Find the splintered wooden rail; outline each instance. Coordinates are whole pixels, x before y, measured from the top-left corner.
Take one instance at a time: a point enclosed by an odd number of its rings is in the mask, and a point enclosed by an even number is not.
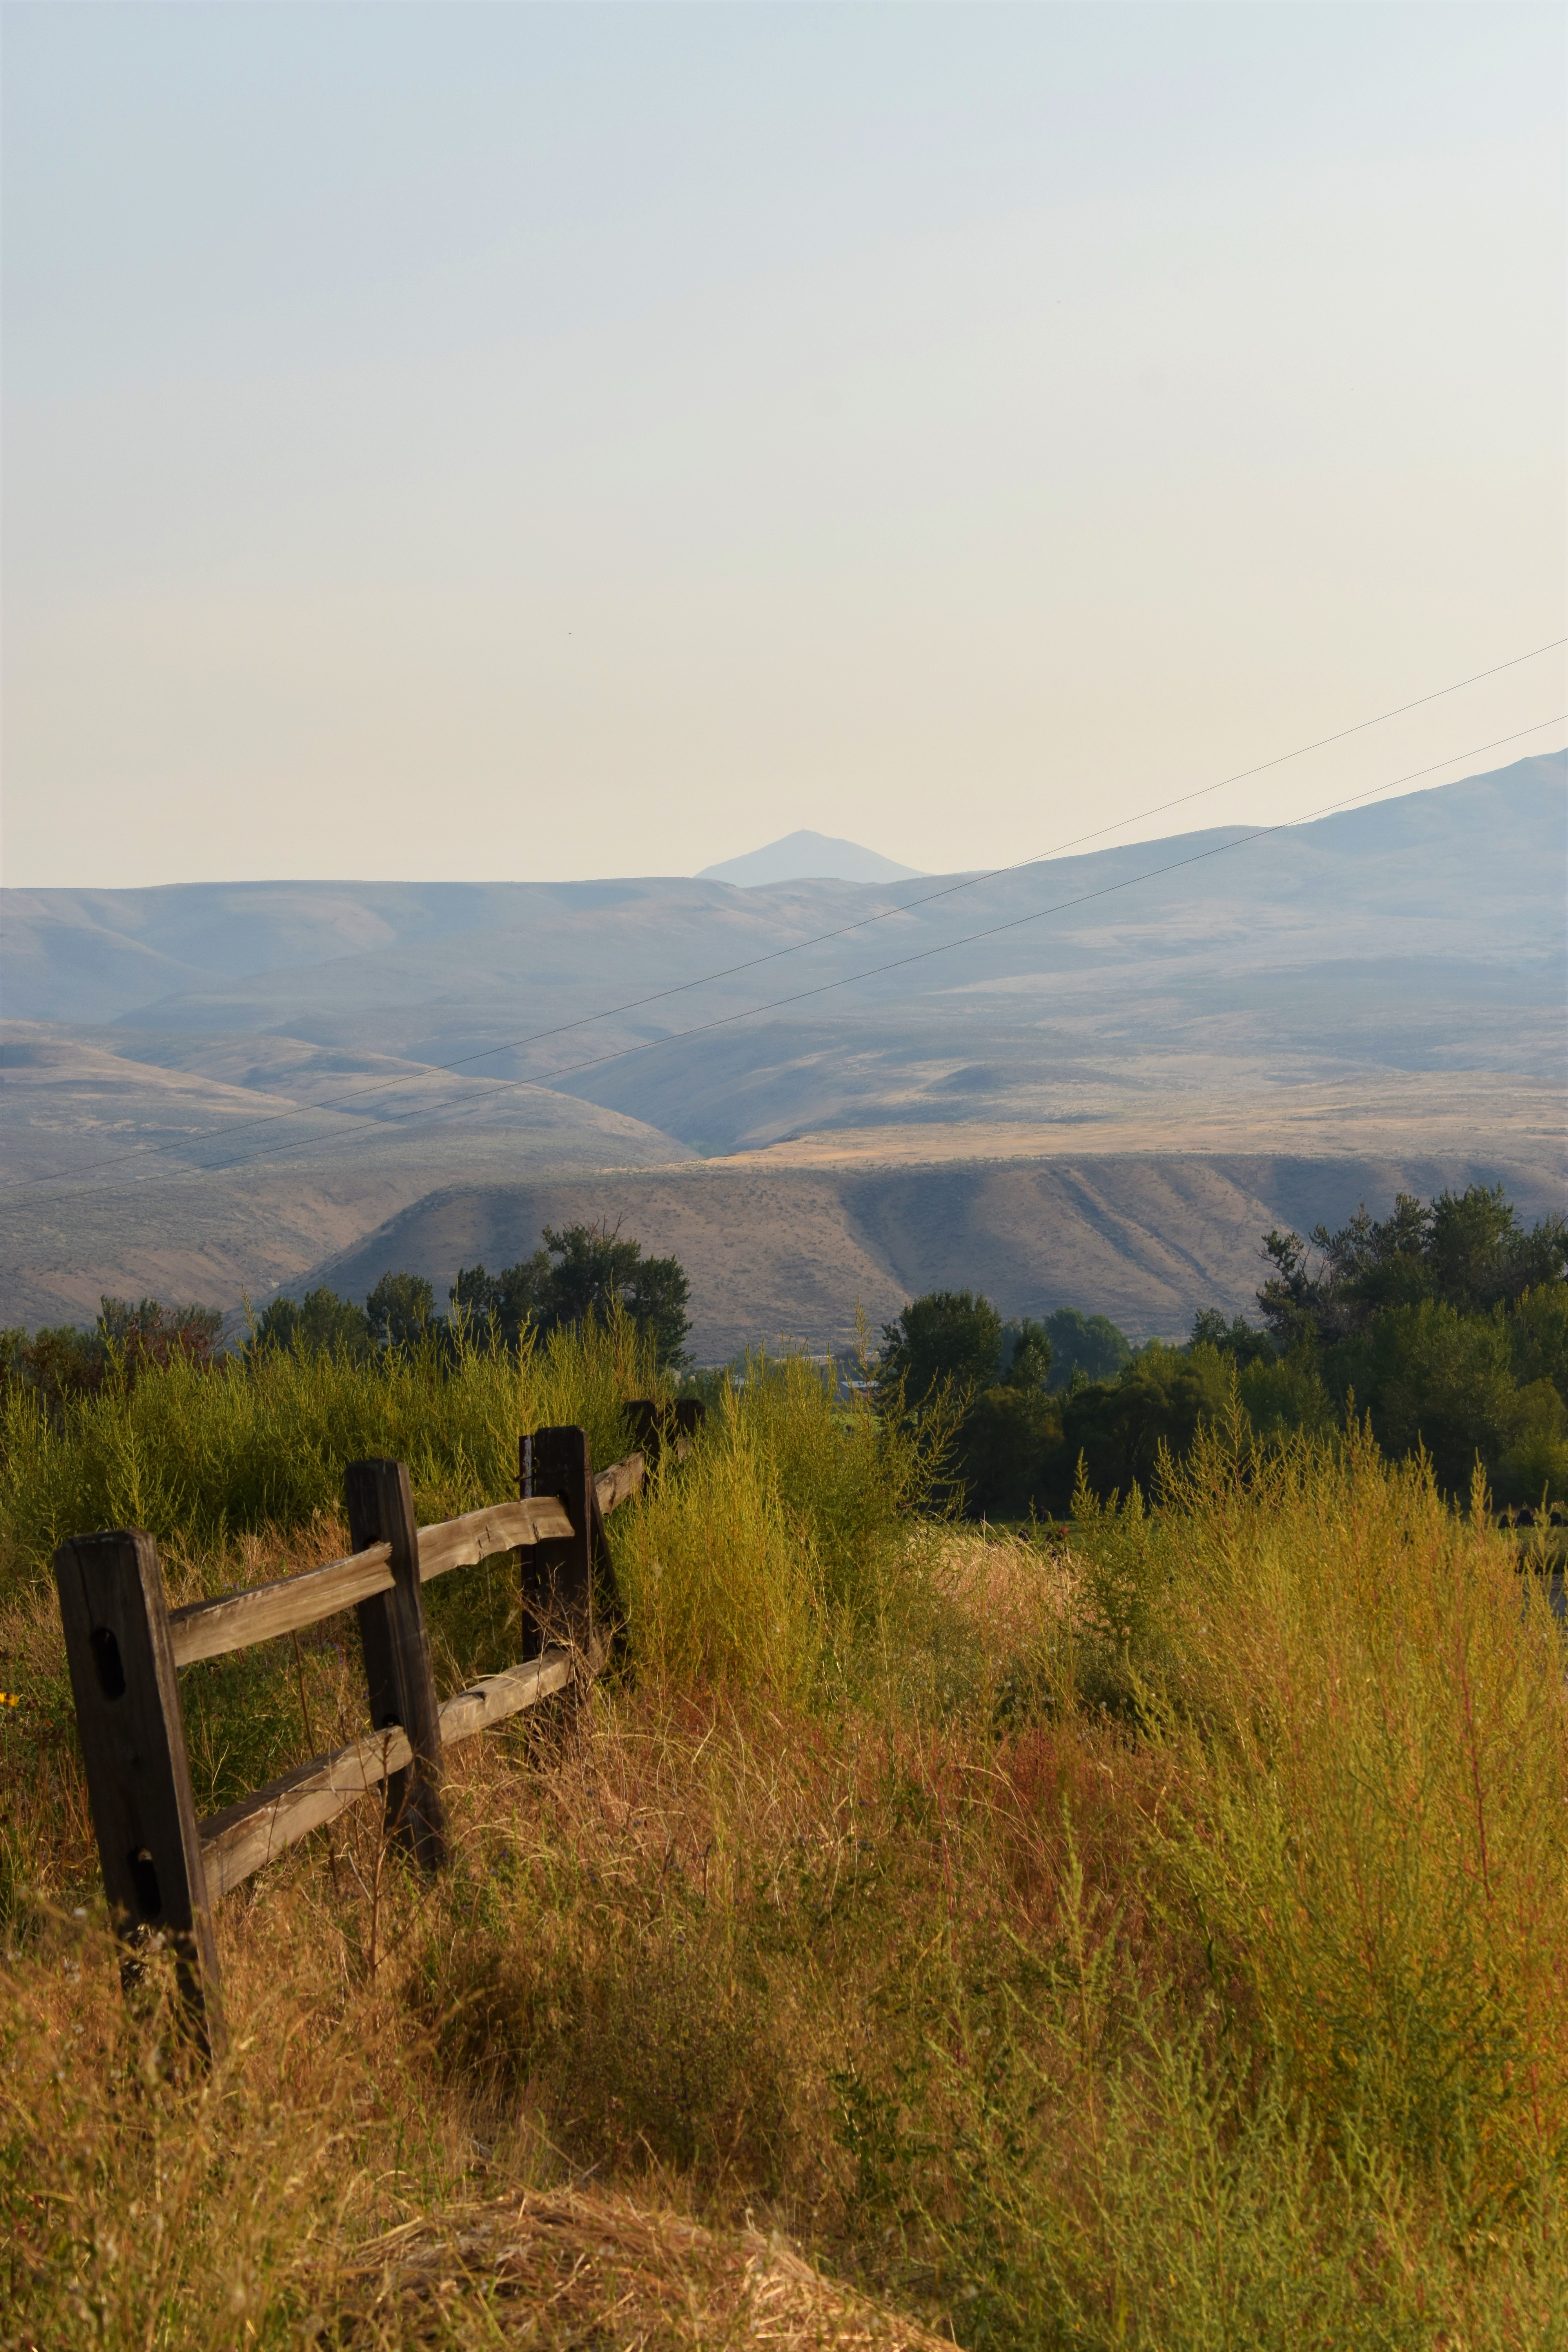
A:
[[[597,1672],[604,1654],[594,1626],[594,1568],[605,1556],[604,1517],[642,1486],[645,1464],[667,1445],[684,1454],[701,1408],[660,1409],[643,1400],[626,1409],[641,1450],[594,1476],[585,1432],[576,1427],[544,1428],[520,1441],[520,1496],[423,1528],[416,1527],[407,1467],[385,1458],[352,1464],[344,1475],[352,1551],[343,1559],[245,1591],[169,1610],[153,1538],[134,1529],[79,1537],[58,1547],[54,1563],[90,1804],[107,1897],[127,1950],[125,1980],[133,1981],[149,1949],[172,1948],[186,2014],[199,2045],[209,2054],[223,2045],[221,1983],[212,1926],[212,1907],[258,1869],[371,1790],[382,1789],[388,1827],[429,1871],[447,1860],[441,1752]],[[205,1821],[195,1815],[177,1675],[180,1668],[303,1629],[352,1606],[356,1610],[367,1682],[370,1729],[355,1742],[309,1761]],[[437,1702],[420,1595],[425,1582],[509,1550],[521,1557],[524,1658]]]

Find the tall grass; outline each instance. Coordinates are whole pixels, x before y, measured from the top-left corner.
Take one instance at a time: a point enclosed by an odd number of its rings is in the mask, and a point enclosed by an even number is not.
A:
[[[1447,2177],[1479,2226],[1518,2202],[1568,2146],[1568,1749],[1563,1738],[1563,1645],[1543,1601],[1533,1606],[1478,1496],[1468,1522],[1447,1511],[1424,1461],[1384,1467],[1366,1433],[1352,1428],[1342,1450],[1291,1444],[1248,1469],[1212,1433],[1166,1481],[1166,1503],[1182,1528],[1183,1570],[1168,1606],[1172,1672],[1151,1705],[1184,1792],[1162,1854],[1220,1957],[1244,1979],[1292,2084],[1347,2158],[1362,2146],[1394,2153]]]
[[[368,1806],[254,1881],[219,1917],[236,2051],[208,2084],[169,2078],[144,2021],[122,2011],[91,1893],[91,1847],[68,1744],[27,1756],[25,1722],[0,1720],[0,1808],[31,1823],[0,1984],[0,2340],[41,2346],[555,2342],[557,2278],[463,2254],[465,2214],[562,2180],[795,2240],[832,2270],[971,2346],[1452,2352],[1568,2343],[1568,1746],[1562,1639],[1479,1514],[1456,1516],[1419,1465],[1390,1468],[1361,1432],[1272,1449],[1211,1431],[1155,1498],[1088,1511],[1069,1549],[991,1540],[920,1517],[923,1465],[800,1364],[756,1375],[610,1524],[626,1661],[577,1707],[456,1750],[449,1790],[455,1864],[434,1886],[405,1874]],[[426,1491],[457,1502],[513,1456],[522,1380],[555,1378],[618,1444],[614,1401],[635,1390],[598,1344],[507,1375],[482,1358],[453,1368]],[[0,1644],[48,1670],[48,1607],[29,1588],[0,1621]],[[356,1705],[355,1660],[328,1645],[306,1660],[317,1712]],[[247,1536],[252,1573],[327,1538],[306,1514],[291,1537]],[[439,2273],[399,2268],[414,2226],[452,2245]],[[629,2307],[612,2283],[580,2330],[614,2342]],[[656,2341],[712,2341],[698,2289]],[[272,1684],[282,1741],[295,1662],[279,1658]],[[385,1392],[374,1372],[348,1453]],[[487,1397],[502,1434],[479,1452]]]
[[[910,1633],[910,1610],[921,1594],[920,1518],[945,1470],[946,1426],[930,1425],[921,1436],[878,1414],[864,1396],[839,1401],[835,1376],[801,1356],[750,1359],[743,1386],[724,1384],[686,1463],[668,1459],[643,1496],[611,1526],[618,1593],[639,1667],[661,1682],[770,1689],[795,1703],[841,1690],[863,1653]]]
[[[13,1385],[0,1394],[0,1541],[11,1579],[42,1575],[55,1545],[69,1535],[101,1527],[139,1526],[184,1550],[221,1546],[237,1535],[264,1528],[289,1531],[340,1510],[345,1465],[380,1454],[408,1463],[419,1517],[429,1521],[516,1491],[519,1433],[545,1425],[584,1425],[595,1461],[607,1463],[626,1450],[621,1405],[627,1397],[658,1392],[653,1357],[625,1319],[579,1334],[562,1332],[517,1354],[459,1335],[454,1357],[435,1343],[387,1350],[366,1362],[343,1353],[271,1350],[222,1360],[208,1370],[183,1358],[134,1378],[120,1364],[96,1394],[68,1397],[51,1412],[34,1391]]]

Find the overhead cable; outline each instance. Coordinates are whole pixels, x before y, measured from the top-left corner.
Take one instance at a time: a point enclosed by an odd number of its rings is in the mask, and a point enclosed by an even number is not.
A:
[[[1566,635],[1268,761],[1062,842],[1008,865],[966,874],[934,889],[880,908],[856,920],[608,1007],[442,1062],[426,1064],[314,1102],[290,1105],[288,1108],[242,1120],[225,1131],[224,1140],[263,1128],[339,1108],[437,1075],[448,1075],[504,1053],[514,1052],[626,1014],[841,939],[980,886],[1062,856],[1085,845],[1267,772],[1497,676],[1568,645]],[[0,1195],[58,1182],[69,1183],[100,1167],[118,1166],[133,1158],[173,1155],[186,1147],[148,1140],[88,1162],[80,1170],[62,1170],[0,1184]],[[597,1067],[592,1060],[573,1068]],[[1285,822],[1310,822],[1310,816]]]
[[[445,1104],[434,1114],[413,1111],[381,1123],[389,1127],[422,1118],[434,1124],[468,1102],[493,1098],[496,1088],[510,1087],[554,1088],[561,1080],[734,1025],[991,939],[1214,858],[1399,790],[1428,775],[1568,720],[1567,711],[1291,818],[1228,838],[1207,848],[1059,901],[851,974],[841,975],[784,997],[738,1010],[702,1024],[529,1077],[510,1077],[488,1081],[483,1089]],[[226,1172],[291,1147],[289,1139],[233,1159],[204,1162],[189,1171],[194,1176]],[[122,1185],[73,1187],[73,1197],[122,1189]],[[34,1184],[58,1179],[34,1179]]]

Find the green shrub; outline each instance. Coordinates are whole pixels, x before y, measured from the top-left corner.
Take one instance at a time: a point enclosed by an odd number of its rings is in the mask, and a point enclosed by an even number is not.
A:
[[[753,1435],[786,1514],[805,1531],[820,1566],[825,1600],[831,1610],[844,1610],[862,1628],[877,1624],[889,1599],[889,1577],[905,1557],[911,1522],[941,1506],[955,1448],[957,1414],[953,1405],[933,1401],[915,1424],[896,1409],[881,1412],[863,1391],[839,1402],[835,1373],[799,1355],[773,1358],[750,1358],[744,1384],[735,1398],[740,1421]]]

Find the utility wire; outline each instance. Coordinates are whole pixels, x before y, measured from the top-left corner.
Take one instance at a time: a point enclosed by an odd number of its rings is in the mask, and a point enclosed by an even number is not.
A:
[[[326,1112],[437,1075],[448,1075],[500,1054],[515,1051],[637,1011],[845,937],[998,878],[1051,860],[1086,844],[1259,775],[1529,662],[1568,644],[1568,636],[1561,638],[1264,762],[1065,841],[1011,865],[978,871],[851,922],[621,1003],[441,1063],[425,1065],[319,1101],[243,1120],[225,1131],[225,1139],[309,1115]],[[168,1155],[184,1148],[179,1144],[146,1141],[87,1163],[84,1171],[60,1171],[0,1184],[0,1195],[57,1182],[70,1182],[77,1174],[122,1163],[132,1157]]]
[[[1305,814],[1232,838],[1182,858],[1029,912],[851,974],[839,976],[778,1000],[773,1000],[576,1064],[550,1070],[536,1077],[490,1081],[490,1085],[553,1087],[557,1080],[721,1029],[764,1013],[784,1009],[811,999],[999,935],[1219,856],[1391,792],[1464,759],[1471,758],[1568,719],[1568,710],[1532,726]],[[436,1118],[464,1103],[485,1098],[479,1092],[443,1106]],[[418,1118],[419,1112],[404,1113],[404,1118]]]
[[[775,1012],[1003,934],[1208,860],[1399,789],[1447,767],[1503,746],[1568,719],[1568,709],[1549,719],[1294,817],[1237,835],[1177,860],[868,969],[830,980],[778,1000],[771,1000],[677,1032],[531,1077],[490,1081],[483,1090],[442,1106],[437,1113],[423,1115],[437,1123],[464,1104],[492,1097],[495,1087],[555,1087],[561,1079],[715,1032],[767,1013]],[[249,1165],[274,1150],[290,1148],[286,1140],[233,1160],[210,1161],[191,1171],[197,1175],[214,1174]],[[83,1185],[72,1197],[123,1187]],[[416,1110],[381,1124],[399,1124],[423,1116]]]

